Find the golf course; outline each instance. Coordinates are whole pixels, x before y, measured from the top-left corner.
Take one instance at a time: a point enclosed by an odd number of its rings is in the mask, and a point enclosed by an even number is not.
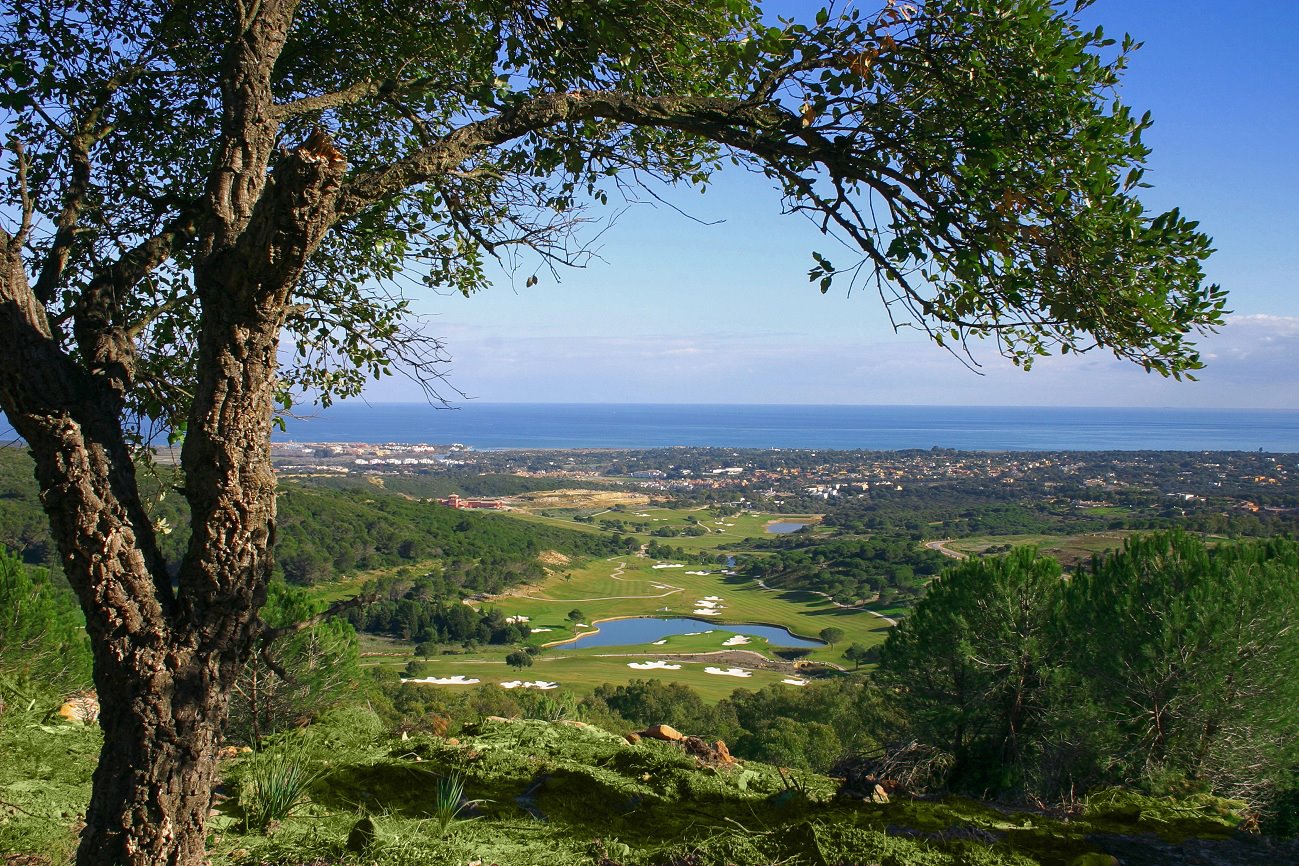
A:
[[[435,687],[457,688],[492,682],[511,688],[559,689],[583,696],[601,684],[655,678],[685,683],[709,699],[720,699],[738,687],[755,689],[782,681],[794,688],[807,681],[790,659],[851,669],[842,652],[853,643],[874,647],[883,641],[893,621],[867,610],[845,607],[812,592],[772,590],[724,565],[744,539],[770,537],[768,526],[776,522],[814,525],[818,517],[747,513],[720,517],[710,510],[643,507],[590,515],[596,521],[614,516],[641,543],[638,551],[553,570],[547,578],[477,602],[530,627],[531,665],[518,670],[504,662],[512,647],[485,647],[473,652],[434,656],[421,664],[421,680]],[[676,625],[676,633],[637,637],[646,624],[625,621],[650,618],[690,620]],[[686,557],[664,559],[647,555],[652,540],[682,551]],[[738,634],[729,627],[773,626],[766,636]],[[650,533],[662,527],[682,530],[693,526],[696,534],[656,537]],[[818,638],[827,627],[843,632],[831,646]],[[562,517],[515,513],[519,519],[560,522]],[[662,633],[661,624],[650,622],[648,628]],[[630,637],[618,636],[634,624]],[[584,526],[568,518],[567,526]]]

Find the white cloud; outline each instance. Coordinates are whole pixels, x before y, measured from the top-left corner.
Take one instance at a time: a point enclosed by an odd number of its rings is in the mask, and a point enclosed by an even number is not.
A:
[[[454,359],[451,382],[474,397],[491,402],[646,402],[1064,405],[1299,408],[1299,317],[1256,314],[1233,316],[1221,331],[1198,340],[1206,365],[1196,382],[1166,380],[1101,351],[1043,358],[1027,373],[998,356],[990,343],[972,347],[982,376],[968,370],[956,357],[909,333],[859,342],[804,333],[712,331],[689,334],[520,335],[495,333],[481,327],[448,327],[445,336]],[[387,383],[366,393],[371,400],[415,399]]]

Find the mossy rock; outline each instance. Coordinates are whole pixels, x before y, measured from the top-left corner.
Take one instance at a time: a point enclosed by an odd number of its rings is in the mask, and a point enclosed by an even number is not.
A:
[[[1248,810],[1247,804],[1206,794],[1197,794],[1182,798],[1152,796],[1129,790],[1108,789],[1087,797],[1081,818],[1099,830],[1110,832],[1152,832],[1170,841],[1179,841],[1190,838],[1221,839],[1230,837],[1243,820]]]

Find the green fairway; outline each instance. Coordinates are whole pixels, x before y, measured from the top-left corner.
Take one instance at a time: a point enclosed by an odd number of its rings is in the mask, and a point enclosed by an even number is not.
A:
[[[798,636],[815,639],[821,630],[831,625],[846,632],[839,646],[814,649],[808,659],[842,664],[841,652],[851,641],[871,645],[882,642],[890,623],[866,610],[840,608],[824,598],[807,592],[766,590],[755,582],[719,569],[673,562],[657,562],[641,556],[631,555],[596,561],[563,577],[553,577],[541,584],[521,588],[514,594],[494,600],[509,616],[527,616],[530,626],[552,630],[533,634],[533,642],[552,642],[571,635],[571,624],[566,618],[570,610],[581,610],[585,622],[632,616],[687,616],[710,622],[761,623],[783,626]],[[712,606],[701,603],[713,599]]]
[[[792,674],[767,670],[744,669],[745,677],[705,672],[710,667],[725,671],[741,666],[729,659],[712,661],[691,661],[663,658],[667,664],[680,665],[679,669],[637,669],[627,666],[655,661],[651,656],[609,655],[607,647],[597,653],[552,651],[538,657],[531,667],[520,670],[507,666],[501,656],[444,656],[429,660],[426,669],[432,676],[446,678],[458,676],[483,683],[533,682],[556,683],[559,689],[580,697],[590,694],[598,686],[606,683],[623,684],[635,679],[657,679],[689,685],[707,700],[715,701],[728,696],[737,688],[757,689],[780,682]],[[466,685],[433,685],[429,687],[454,689],[473,688],[474,683]]]
[[[651,531],[664,528],[681,530],[695,525],[704,531],[704,535],[681,535],[655,538],[661,543],[682,548],[691,552],[725,552],[733,549],[741,541],[751,538],[772,537],[764,531],[768,524],[779,521],[816,523],[821,519],[819,515],[781,515],[757,512],[744,512],[736,515],[720,516],[705,508],[679,509],[644,507],[602,515],[623,520],[630,527],[635,524],[649,524]],[[637,537],[644,541],[654,536],[636,532]]]
[[[766,526],[773,521],[817,523],[817,515],[797,516],[747,512],[723,517],[705,508],[679,509],[643,506],[588,513],[596,520],[617,520],[643,545],[652,541],[706,557],[710,563],[652,559],[637,552],[593,560],[483,602],[511,616],[525,617],[534,630],[527,643],[546,648],[531,667],[516,671],[504,663],[507,647],[482,647],[474,652],[433,657],[425,670],[440,678],[464,677],[482,682],[541,681],[558,683],[560,689],[583,696],[602,683],[625,683],[635,679],[660,679],[687,684],[712,701],[741,688],[755,689],[782,681],[790,672],[762,669],[763,658],[785,664],[774,647],[758,636],[735,642],[733,633],[717,629],[718,624],[763,624],[784,627],[797,636],[813,640],[829,625],[845,632],[835,646],[820,645],[807,651],[804,659],[849,668],[841,653],[854,642],[873,647],[883,641],[893,621],[868,610],[841,608],[811,592],[769,590],[716,564],[746,539],[768,537]],[[672,636],[658,642],[566,650],[555,646],[574,638],[575,628],[567,614],[575,610],[582,612],[580,634],[593,632],[601,621],[642,616],[695,618],[701,621],[697,633]],[[592,524],[514,510],[510,518],[592,529]],[[649,534],[662,526],[678,530],[698,525],[703,534],[662,537]],[[404,668],[405,659],[388,655],[367,657],[366,664]],[[743,670],[745,677],[705,672],[708,667]],[[430,687],[461,688],[465,685],[443,684]],[[659,664],[681,665],[679,669],[663,669]],[[651,668],[629,668],[655,662]]]

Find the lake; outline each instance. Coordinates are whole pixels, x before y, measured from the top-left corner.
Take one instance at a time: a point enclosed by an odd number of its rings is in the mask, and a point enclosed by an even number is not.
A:
[[[600,622],[597,626],[600,631],[550,648],[564,650],[593,647],[647,644],[670,636],[709,631],[730,633],[765,638],[772,646],[811,648],[824,646],[823,642],[796,637],[783,627],[753,624],[725,624],[689,618],[637,617]]]
[[[790,534],[798,531],[811,524],[799,522],[778,521],[778,522],[769,523],[765,528],[765,532],[772,534]]]

